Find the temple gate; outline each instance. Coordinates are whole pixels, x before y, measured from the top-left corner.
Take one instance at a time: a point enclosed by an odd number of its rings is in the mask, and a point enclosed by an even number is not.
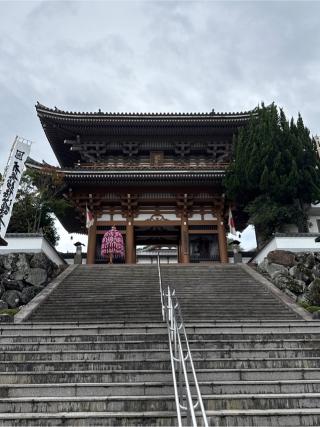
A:
[[[178,250],[178,261],[182,263],[210,261],[228,262],[225,222],[226,207],[223,184],[223,178],[231,157],[232,139],[235,132],[249,120],[251,113],[219,114],[215,113],[187,114],[148,114],[104,113],[100,111],[91,113],[76,113],[53,109],[37,104],[36,109],[46,135],[61,166],[58,170],[64,181],[62,195],[72,203],[72,207],[59,219],[68,232],[86,233],[85,214],[87,205],[94,215],[94,224],[89,228],[88,237],[87,260],[89,264],[104,262],[100,255],[101,240],[105,230],[114,225],[123,233],[126,249],[125,263],[136,263],[136,245],[175,245]]]

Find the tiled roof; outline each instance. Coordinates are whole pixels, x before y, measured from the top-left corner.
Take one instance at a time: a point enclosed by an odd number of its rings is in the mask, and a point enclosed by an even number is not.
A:
[[[106,147],[113,142],[126,141],[166,141],[172,145],[172,150],[177,141],[208,141],[217,140],[230,145],[234,134],[240,128],[246,125],[255,111],[231,113],[218,113],[214,112],[204,113],[128,113],[104,112],[100,111],[94,112],[76,112],[64,111],[57,108],[52,109],[38,103],[36,107],[37,113],[50,144],[60,164],[64,166],[73,166],[81,157],[79,150],[83,146],[85,151],[87,142],[101,141]],[[80,146],[74,151],[65,141],[76,140],[78,137]]]
[[[255,110],[248,111],[234,112],[216,112],[213,110],[210,112],[141,112],[104,112],[100,110],[92,112],[82,112],[68,111],[60,109],[56,107],[52,108],[47,107],[42,104],[38,102],[35,107],[38,113],[51,113],[57,116],[73,116],[82,117],[86,118],[90,116],[112,117],[127,118],[163,118],[167,117],[172,118],[176,117],[180,119],[184,117],[189,118],[197,118],[201,117],[208,118],[213,118],[217,117],[222,118],[231,118],[233,119],[238,117],[241,118],[250,116]]]

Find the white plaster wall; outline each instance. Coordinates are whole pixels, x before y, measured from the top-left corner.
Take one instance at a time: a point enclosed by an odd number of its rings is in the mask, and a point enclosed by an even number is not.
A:
[[[33,253],[37,253],[44,252],[48,258],[58,265],[64,265],[64,260],[58,253],[44,238],[39,236],[37,237],[4,237],[8,244],[7,246],[0,246],[0,254],[16,253],[20,252]]]
[[[200,220],[202,219],[201,214],[193,213],[195,214],[193,214],[189,216],[189,220]]]
[[[136,220],[149,220],[151,216],[151,214],[149,213],[140,213],[133,219]]]
[[[60,265],[64,264],[62,257],[58,254],[56,250],[44,239],[42,237],[42,243],[41,247],[42,251],[46,254],[49,259],[55,263],[55,264]]]
[[[103,214],[97,218],[98,223],[100,221],[126,221],[126,217],[120,214],[113,214],[112,219],[110,214]]]
[[[242,263],[246,263],[245,264],[249,262],[251,258],[252,257],[242,257]],[[234,259],[233,256],[231,257],[229,257],[229,263],[232,264],[234,263]]]
[[[292,236],[294,237],[274,237],[268,244],[252,261],[260,264],[264,259],[270,251],[278,249],[281,250],[286,250],[294,252],[320,252],[320,242],[315,242],[315,237],[313,236],[308,237],[304,236],[298,237]]]
[[[262,262],[269,252],[277,249],[277,245],[276,240],[274,237],[252,261],[258,264],[259,264]]]
[[[16,237],[5,237],[6,242],[7,241],[8,245],[3,247],[1,245],[0,249],[0,253],[19,252],[23,251],[24,252],[41,252],[42,246],[42,238],[40,237],[34,237],[22,238]]]
[[[205,213],[203,216],[203,220],[216,220],[217,218],[211,213]],[[202,220],[202,215],[198,213],[195,213],[189,216],[189,220]]]
[[[111,219],[111,215],[109,214],[102,214],[101,216],[97,217],[97,221],[110,221]]]
[[[204,214],[204,220],[213,220],[217,218],[213,215],[214,214],[209,213],[205,213],[207,214]]]
[[[151,257],[149,258],[145,257],[141,257],[137,256],[137,264],[157,264],[157,258],[155,257]],[[168,263],[168,258],[166,257],[160,257],[160,264],[177,264],[178,262],[177,258],[173,257],[170,257]]]
[[[65,262],[69,265],[73,265],[74,263],[74,258],[68,258],[64,260],[66,261]],[[82,258],[82,264],[86,264],[86,258]]]

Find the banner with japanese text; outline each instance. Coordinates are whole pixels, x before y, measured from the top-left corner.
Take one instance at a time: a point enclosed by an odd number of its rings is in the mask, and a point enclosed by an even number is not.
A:
[[[0,237],[4,239],[5,234],[10,220],[13,206],[19,186],[25,163],[29,155],[31,146],[31,142],[18,137],[16,137],[11,150],[7,166],[5,172],[4,180],[0,192]]]

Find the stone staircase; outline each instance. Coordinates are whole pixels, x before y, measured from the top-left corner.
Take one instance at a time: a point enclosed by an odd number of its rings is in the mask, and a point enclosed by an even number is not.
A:
[[[176,425],[172,380],[167,342],[167,333],[162,324],[152,323],[145,325],[132,323],[126,326],[119,324],[41,324],[7,325],[1,329],[0,386],[0,426],[29,426],[62,425],[79,426]],[[210,426],[315,426],[320,424],[320,326],[318,322],[295,321],[228,323],[218,322],[212,323],[201,323],[189,325],[187,329],[202,394]]]
[[[169,426],[176,425],[176,417],[166,328],[160,321],[161,315],[157,270],[155,266],[116,266],[79,266],[63,281],[25,323],[4,325],[0,330],[0,425],[7,426],[139,426],[148,425]],[[187,325],[188,336],[210,426],[320,426],[320,322],[302,319],[264,286],[253,279],[243,268],[236,266],[162,266],[164,282],[176,286]]]
[[[52,293],[43,305],[42,305],[27,319],[32,322],[72,322],[76,321],[85,322],[146,322],[161,321],[161,313],[158,274],[157,267],[153,265],[81,265],[76,268]],[[176,288],[184,315],[185,321],[234,320],[274,320],[278,319],[287,320],[293,320],[300,318],[278,299],[265,287],[256,281],[238,265],[162,265],[163,284],[170,284]]]
[[[185,321],[195,322],[213,320],[242,320],[293,320],[299,317],[278,299],[264,286],[255,280],[239,265],[204,265],[198,264],[185,266],[176,264],[174,265],[161,267],[164,284],[170,284],[177,292]]]

